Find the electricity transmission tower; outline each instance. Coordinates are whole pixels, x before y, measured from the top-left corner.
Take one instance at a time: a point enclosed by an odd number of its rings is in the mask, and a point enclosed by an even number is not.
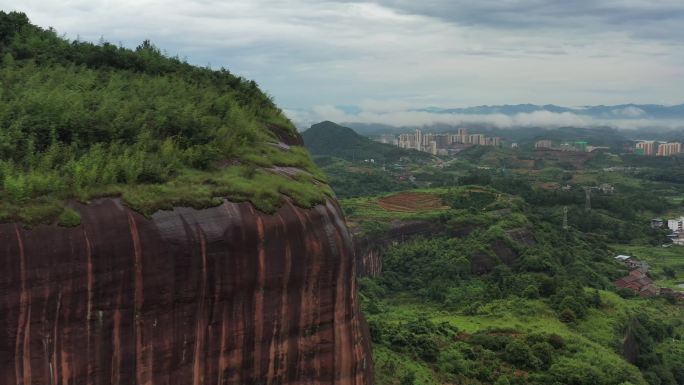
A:
[[[566,230],[568,229],[568,207],[566,206],[564,206],[563,211],[563,229]]]

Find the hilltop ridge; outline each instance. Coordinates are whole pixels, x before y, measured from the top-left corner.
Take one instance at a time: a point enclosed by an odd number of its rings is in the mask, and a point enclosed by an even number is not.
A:
[[[214,70],[193,66],[177,58],[168,57],[147,40],[133,50],[106,43],[97,44],[63,39],[53,30],[32,25],[25,13],[0,13],[0,81],[4,86],[0,94],[0,178],[3,188],[0,192],[0,222],[20,221],[26,224],[47,223],[75,224],[79,221],[68,207],[71,200],[86,202],[102,196],[120,196],[127,205],[146,215],[176,206],[208,207],[220,204],[224,198],[240,201],[248,200],[264,212],[274,212],[287,196],[302,207],[311,207],[332,195],[321,174],[310,160],[293,125],[255,82],[232,74],[226,69]],[[294,167],[300,170],[295,177],[283,174],[277,167]]]

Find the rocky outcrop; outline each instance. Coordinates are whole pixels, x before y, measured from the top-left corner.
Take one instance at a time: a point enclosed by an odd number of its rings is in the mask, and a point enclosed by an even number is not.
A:
[[[630,363],[634,364],[638,361],[640,353],[640,346],[635,330],[639,326],[639,322],[636,318],[629,321],[629,322],[625,332],[622,344],[622,356]]]
[[[501,240],[496,240],[490,245],[491,249],[501,262],[510,267],[514,265],[519,258],[518,254],[505,242]]]
[[[526,228],[519,228],[515,229],[509,230],[506,233],[512,240],[520,245],[525,246],[533,246],[537,244],[537,240],[534,234],[530,229]]]
[[[469,259],[470,263],[471,273],[478,275],[486,274],[492,271],[496,266],[500,264],[500,261],[495,257],[485,252],[481,251],[475,253],[471,255]]]
[[[181,208],[159,212],[148,219],[126,208],[117,199],[104,199],[89,205],[73,205],[83,219],[77,228],[41,226],[28,230],[16,224],[0,224],[0,377],[2,384],[82,385],[370,384],[373,378],[366,327],[357,308],[354,253],[350,237],[337,205],[330,203],[306,210],[287,204],[272,216],[255,211],[249,203],[225,203],[217,207],[200,210]]]
[[[443,232],[443,226],[438,222],[422,221],[418,220],[408,221],[402,221],[396,220],[390,223],[390,227],[385,231],[380,234],[354,234],[357,260],[357,275],[360,277],[375,277],[380,275],[382,270],[382,257],[386,249],[391,246],[401,243],[420,236],[427,236],[439,234]]]
[[[290,146],[304,146],[303,138],[299,135],[292,132],[285,128],[278,125],[273,124],[269,124],[267,127],[269,131],[275,135],[280,142]]]
[[[509,243],[501,239],[496,239],[488,246],[492,253],[488,253],[483,251],[477,252],[470,256],[471,273],[479,275],[489,273],[498,265],[503,263],[509,267],[513,267],[519,260],[519,254]],[[508,230],[506,233],[511,240],[521,246],[531,246],[536,245],[537,241],[532,231],[525,228]]]
[[[360,277],[378,277],[381,273],[383,264],[382,257],[384,253],[385,247],[366,247],[364,251],[358,254],[357,263],[357,275]]]
[[[451,226],[450,233],[453,237],[464,238],[468,236],[476,230],[483,227],[482,226],[474,223],[456,223]]]

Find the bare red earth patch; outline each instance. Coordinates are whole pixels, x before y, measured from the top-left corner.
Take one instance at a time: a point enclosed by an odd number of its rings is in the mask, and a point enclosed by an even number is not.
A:
[[[448,208],[437,194],[429,193],[407,192],[401,193],[381,198],[377,202],[379,206],[388,211],[410,212],[414,212],[446,209]]]

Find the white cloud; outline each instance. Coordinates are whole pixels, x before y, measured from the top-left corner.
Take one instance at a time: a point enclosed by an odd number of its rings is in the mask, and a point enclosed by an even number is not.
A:
[[[541,111],[529,113],[522,113],[511,116],[500,114],[461,114],[437,113],[422,111],[400,110],[380,112],[372,111],[363,111],[357,114],[349,114],[338,108],[329,106],[317,106],[308,114],[300,112],[295,114],[288,110],[290,118],[303,127],[324,120],[346,123],[384,124],[397,127],[408,126],[425,126],[439,124],[457,125],[466,124],[488,124],[504,128],[531,126],[557,127],[562,126],[584,126],[592,123],[591,119],[570,113],[554,113],[546,111]]]
[[[302,129],[306,129],[312,124],[327,120],[343,124],[348,123],[381,124],[396,127],[416,127],[438,125],[450,125],[454,126],[480,124],[490,125],[500,128],[535,127],[554,128],[571,126],[576,127],[590,127],[609,126],[620,129],[658,128],[679,129],[684,129],[684,122],[680,120],[634,119],[635,115],[621,115],[605,119],[596,118],[572,112],[565,112],[559,113],[548,111],[538,111],[527,113],[518,113],[513,115],[499,114],[477,114],[441,113],[400,109],[380,112],[369,110],[363,110],[358,113],[348,113],[341,109],[330,105],[315,106],[311,111],[298,111],[286,110],[286,114]],[[628,110],[628,107],[620,111]]]
[[[627,118],[633,118],[642,116],[646,115],[646,112],[642,109],[639,108],[635,106],[630,106],[620,109],[615,109],[611,111],[613,115],[626,117]]]

